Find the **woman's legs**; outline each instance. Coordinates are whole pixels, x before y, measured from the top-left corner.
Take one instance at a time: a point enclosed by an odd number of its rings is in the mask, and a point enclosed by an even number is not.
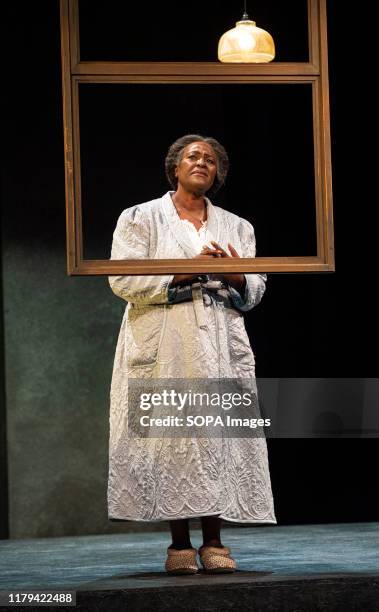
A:
[[[220,531],[221,529],[221,519],[217,516],[207,516],[201,517],[201,521],[203,540],[203,546],[211,546],[222,547]],[[181,519],[177,520],[169,521],[172,538],[172,543],[169,548],[179,549],[178,550],[191,548],[192,546],[190,538],[189,523],[189,519]]]
[[[181,519],[177,520],[169,521],[172,538],[172,544],[168,547],[174,549],[181,550],[185,549],[192,548],[192,545],[190,540],[189,523],[189,519]]]

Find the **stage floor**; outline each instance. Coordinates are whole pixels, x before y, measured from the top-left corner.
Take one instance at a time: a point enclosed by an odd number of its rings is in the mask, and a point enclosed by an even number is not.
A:
[[[214,576],[201,573],[194,576],[175,577],[166,575],[164,568],[166,549],[170,542],[168,532],[135,533],[0,541],[0,590],[68,589],[77,591],[78,609],[114,610],[123,609],[133,610],[166,609],[172,606],[179,610],[217,610],[221,609],[290,610],[379,610],[379,523],[349,523],[320,525],[236,527],[223,529],[223,543],[231,548],[239,568],[235,574]],[[194,547],[200,546],[200,531],[194,530],[192,541]]]

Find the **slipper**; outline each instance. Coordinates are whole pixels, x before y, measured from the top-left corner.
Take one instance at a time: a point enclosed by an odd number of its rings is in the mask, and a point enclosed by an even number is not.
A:
[[[201,563],[204,569],[208,573],[233,573],[236,569],[236,562],[230,555],[231,550],[227,547],[204,546],[199,549],[199,554]]]
[[[199,568],[196,560],[197,550],[194,548],[179,550],[168,548],[167,551],[167,559],[165,565],[165,569],[168,574],[175,575],[181,575],[196,574]]]

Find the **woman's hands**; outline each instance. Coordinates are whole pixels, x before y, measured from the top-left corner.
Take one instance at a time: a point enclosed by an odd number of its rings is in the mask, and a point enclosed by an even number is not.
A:
[[[205,245],[200,253],[193,258],[231,257],[241,257],[230,243],[228,243],[228,247],[231,254],[230,256],[216,241],[210,241],[214,248]],[[244,289],[246,283],[245,274],[233,273],[227,274],[218,274],[217,278],[223,279],[240,292]],[[172,285],[180,284],[180,283],[188,281],[199,276],[198,274],[178,274],[173,277]]]
[[[240,292],[244,290],[246,283],[245,275],[242,273],[228,273],[224,274],[216,275],[223,279],[227,282],[233,287]],[[215,248],[214,253],[218,253],[213,256],[222,257],[240,257],[238,253],[232,245],[228,242],[228,248],[231,254],[230,256],[216,241],[211,241],[211,243]]]
[[[183,283],[199,276],[199,274],[175,274],[171,284],[175,285]],[[201,253],[197,254],[194,258],[211,258],[216,256],[219,252],[221,256],[221,251],[216,249],[211,249],[210,247],[204,246]]]

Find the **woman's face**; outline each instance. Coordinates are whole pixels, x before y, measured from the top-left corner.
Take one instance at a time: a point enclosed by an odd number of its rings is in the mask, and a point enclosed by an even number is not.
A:
[[[205,193],[212,187],[217,171],[217,158],[214,150],[210,144],[200,141],[196,141],[186,146],[183,151],[181,160],[175,169],[175,175],[178,180],[178,185],[181,185],[186,191],[201,194]]]

